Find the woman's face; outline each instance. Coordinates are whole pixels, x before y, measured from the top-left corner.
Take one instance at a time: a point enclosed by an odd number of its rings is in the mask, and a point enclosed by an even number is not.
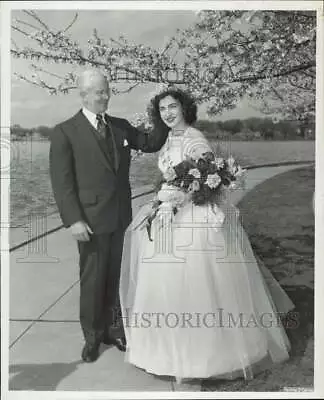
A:
[[[180,102],[172,97],[173,96],[168,95],[160,101],[159,106],[160,115],[162,120],[169,128],[173,129],[180,125],[184,123],[183,111]]]

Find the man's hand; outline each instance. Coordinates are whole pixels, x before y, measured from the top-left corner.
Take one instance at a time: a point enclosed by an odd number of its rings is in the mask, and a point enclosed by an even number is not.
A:
[[[72,234],[74,238],[75,239],[79,241],[89,241],[90,239],[89,233],[92,234],[94,234],[93,233],[89,226],[83,221],[79,221],[71,225],[71,228]]]

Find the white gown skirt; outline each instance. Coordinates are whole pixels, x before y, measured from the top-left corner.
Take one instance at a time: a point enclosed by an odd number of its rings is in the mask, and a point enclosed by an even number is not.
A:
[[[239,375],[251,380],[258,365],[284,361],[289,358],[290,345],[279,316],[291,310],[294,305],[268,270],[256,260],[247,236],[240,223],[237,209],[231,206],[223,212],[218,208],[214,214],[210,206],[195,206],[189,204],[176,213],[171,225],[161,229],[154,219],[152,226],[152,241],[150,241],[146,229],[138,225],[151,206],[143,206],[126,233],[120,285],[120,299],[127,344],[126,361],[155,375],[174,376],[178,378],[205,378],[216,377],[233,379]]]

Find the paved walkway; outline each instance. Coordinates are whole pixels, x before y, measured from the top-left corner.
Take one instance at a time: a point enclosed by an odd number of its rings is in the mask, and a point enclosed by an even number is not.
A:
[[[26,245],[11,252],[10,279],[10,317],[9,386],[10,390],[75,391],[200,391],[200,384],[177,387],[171,379],[162,379],[149,374],[124,362],[123,354],[115,348],[102,347],[102,353],[97,362],[90,364],[82,363],[80,357],[83,340],[78,318],[78,299],[79,295],[77,247],[68,230],[61,229],[29,245]],[[273,176],[289,170],[301,167],[300,165],[254,169],[249,171],[247,183],[247,191],[263,181]],[[36,230],[41,234],[41,228],[54,229],[61,224],[56,214],[46,219],[35,222]],[[10,248],[28,239],[28,230],[24,227],[12,229]],[[147,195],[133,201],[134,214],[141,205],[149,200],[152,195]],[[236,191],[233,198],[234,204],[238,202],[246,192]]]

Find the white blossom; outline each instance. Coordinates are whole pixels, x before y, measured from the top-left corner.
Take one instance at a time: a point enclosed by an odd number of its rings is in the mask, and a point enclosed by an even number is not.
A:
[[[190,169],[188,173],[189,174],[193,176],[197,179],[199,179],[201,177],[201,173],[200,172],[197,168],[192,168],[194,169]]]
[[[222,158],[216,158],[213,163],[218,167],[216,168],[222,168],[224,165],[224,159]]]
[[[12,20],[18,31],[24,32],[32,44],[27,46],[18,44],[10,50],[15,57],[26,59],[31,63],[46,63],[50,66],[44,69],[41,78],[41,82],[32,82],[54,94],[63,93],[71,84],[66,82],[64,86],[51,78],[57,75],[55,69],[50,71],[51,62],[69,64],[69,66],[88,66],[101,65],[103,69],[111,72],[118,67],[122,71],[129,71],[131,76],[119,79],[128,85],[129,90],[136,86],[129,78],[139,84],[154,84],[161,79],[155,74],[158,70],[164,79],[149,96],[149,98],[169,87],[174,81],[173,75],[168,73],[178,66],[181,71],[184,67],[191,71],[183,85],[196,99],[198,104],[206,103],[208,114],[214,116],[234,107],[245,95],[257,100],[259,110],[269,115],[279,113],[286,119],[300,119],[314,116],[315,109],[316,21],[316,12],[293,10],[282,12],[274,10],[202,10],[196,9],[196,20],[186,30],[178,30],[172,40],[167,39],[162,51],[146,45],[130,42],[125,37],[111,38],[106,41],[95,31],[85,47],[73,39],[64,27],[60,30],[50,28],[44,29],[40,16],[34,16],[34,21]],[[210,80],[200,74],[211,66],[216,69],[215,79]],[[251,81],[244,79],[252,77]],[[116,93],[123,93],[123,89]]]
[[[193,192],[201,190],[200,189],[200,185],[199,181],[195,180],[189,185],[188,191],[189,189],[189,192]]]
[[[221,181],[221,180],[220,176],[216,173],[214,174],[209,174],[207,175],[206,184],[212,189],[217,188],[219,185]]]

